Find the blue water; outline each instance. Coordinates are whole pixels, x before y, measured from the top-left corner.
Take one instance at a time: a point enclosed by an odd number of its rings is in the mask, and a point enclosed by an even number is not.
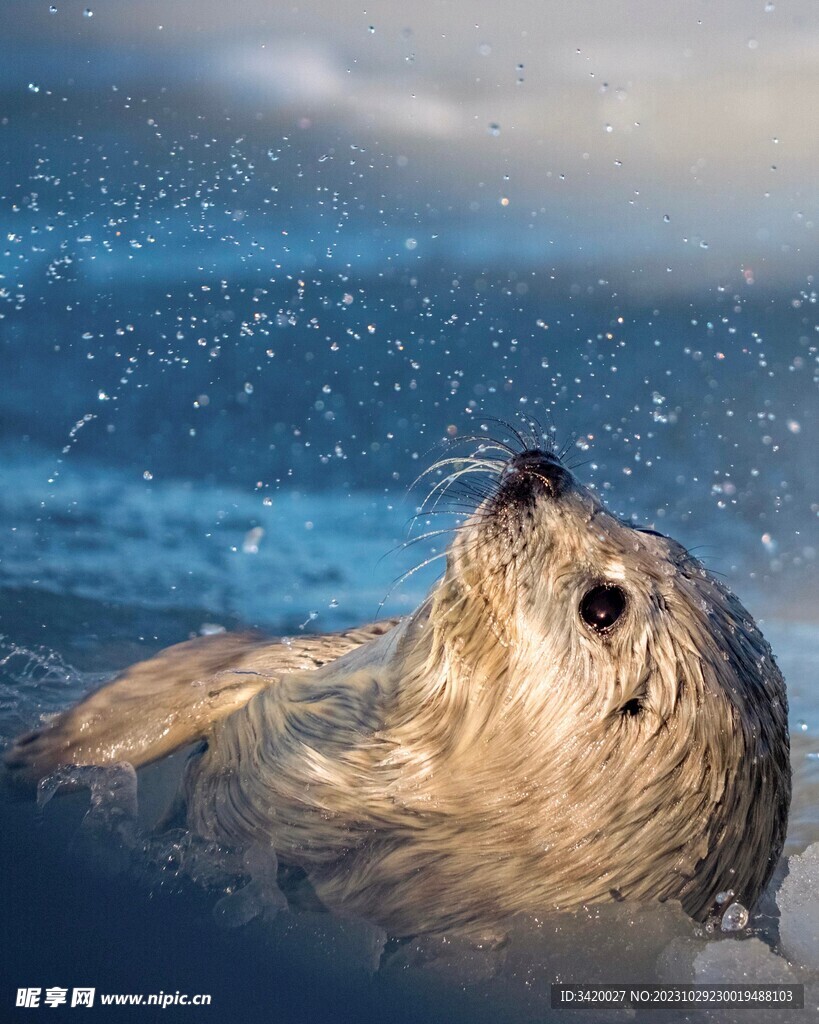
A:
[[[412,484],[454,437],[535,427],[566,445],[567,459],[617,513],[675,536],[734,588],[763,627],[789,683],[794,783],[787,858],[819,842],[819,717],[817,304],[810,140],[776,123],[787,75],[761,75],[756,58],[792,66],[805,32],[799,15],[767,4],[728,46],[693,24],[654,27],[656,47],[599,54],[579,28],[543,9],[464,42],[480,12],[470,10],[456,33],[430,16],[397,29],[386,9],[352,18],[248,4],[241,17],[213,5],[149,5],[40,4],[11,0],[0,88],[0,745],[136,660],[204,630],[255,626],[274,635],[331,630],[414,609],[440,569],[446,535],[406,546],[411,521],[436,478]],[[546,1020],[550,980],[690,980],[707,977],[806,980],[818,1005],[819,965],[804,956],[785,964],[771,895],[745,938],[732,945],[700,932],[673,907],[610,907],[552,920],[518,922],[504,949],[477,951],[452,941],[387,949],[375,973],[385,937],[363,923],[293,913],[227,930],[212,915],[226,880],[194,884],[170,848],[132,857],[83,840],[84,794],[55,799],[41,812],[0,790],[0,1021],[20,986],[95,985],[103,992],[211,992],[209,1010],[132,1011],[134,1018],[261,1022]],[[140,773],[141,820],[161,811],[178,762]],[[771,117],[758,119],[737,82],[768,89]],[[712,130],[713,111],[743,106],[729,137]],[[667,74],[664,47],[692,56],[689,71]],[[813,920],[819,881],[806,881],[804,920]],[[440,517],[412,520],[413,536],[441,528]],[[644,42],[647,12],[641,9],[631,35]],[[568,112],[556,129],[538,127],[556,111]],[[491,132],[501,99],[509,119]],[[668,1023],[705,1017],[668,1013]]]

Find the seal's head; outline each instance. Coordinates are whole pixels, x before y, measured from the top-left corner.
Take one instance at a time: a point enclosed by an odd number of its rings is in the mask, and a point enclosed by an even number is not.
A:
[[[785,686],[767,644],[741,603],[675,540],[620,520],[551,451],[531,446],[497,465],[494,486],[455,537],[430,616],[450,679],[470,680],[466,716],[487,697],[495,711],[484,713],[483,734],[508,735],[507,764],[495,768],[520,778],[519,764],[525,761],[530,814],[542,815],[534,824],[540,849],[549,851],[549,892],[562,907],[614,896],[679,898],[696,918],[707,915],[718,892],[730,890],[751,905],[772,872],[783,843],[790,791]]]

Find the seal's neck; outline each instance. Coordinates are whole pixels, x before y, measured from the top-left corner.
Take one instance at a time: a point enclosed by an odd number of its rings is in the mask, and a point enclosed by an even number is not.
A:
[[[408,621],[398,648],[397,696],[403,718],[429,714],[431,722],[447,723],[454,714],[462,721],[473,718],[476,731],[487,724],[507,697],[511,662],[514,657],[514,641],[509,624],[496,619],[488,602],[478,588],[462,580],[444,577]]]

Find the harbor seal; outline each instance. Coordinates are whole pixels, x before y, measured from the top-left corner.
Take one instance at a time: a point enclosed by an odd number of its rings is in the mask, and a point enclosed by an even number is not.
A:
[[[693,918],[705,919],[724,890],[751,907],[767,883],[782,848],[791,793],[785,686],[768,645],[740,601],[676,541],[615,517],[548,446],[487,445],[451,473],[489,472],[490,485],[447,549],[445,572],[413,615],[341,634],[278,643],[246,635],[211,636],[184,643],[138,665],[45,727],[17,740],[4,758],[11,772],[37,779],[64,764],[148,763],[198,739],[201,751],[189,761],[183,785],[187,827],[198,835],[302,874],[323,906],[375,922],[397,937],[451,929],[484,934],[519,912],[565,910],[615,900],[679,900]]]

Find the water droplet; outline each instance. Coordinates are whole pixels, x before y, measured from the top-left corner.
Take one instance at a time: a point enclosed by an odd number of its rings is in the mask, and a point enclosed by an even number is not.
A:
[[[411,251],[416,249],[418,244],[416,238],[408,238],[405,242],[405,248]]]
[[[666,223],[670,223],[671,217],[667,214],[666,213],[663,217],[663,221]]]
[[[28,91],[35,93],[39,93],[40,89],[39,85],[32,82],[28,83]]]
[[[52,14],[56,14],[58,9],[55,5],[50,5],[49,8],[49,13]]]
[[[263,528],[258,526],[250,529],[246,534],[243,540],[242,547],[242,551],[247,554],[257,554],[259,550],[259,546],[265,532]]]
[[[93,10],[89,8],[86,8],[83,13],[83,16],[87,18],[91,18],[95,15],[94,14]]]
[[[371,25],[369,27],[368,25],[368,30],[369,34],[374,34],[375,32],[375,26]]]
[[[612,133],[613,131],[613,127],[611,124],[607,124],[606,123],[605,128],[606,133]]]
[[[724,914],[721,921],[721,929],[725,932],[731,932],[740,931],[746,927],[749,919],[749,912],[742,904],[735,902],[729,905]]]
[[[728,900],[732,898],[734,894],[733,890],[726,890],[718,893],[715,898],[715,902],[719,905],[723,905],[728,902]]]
[[[488,125],[488,130],[489,134],[496,137],[500,135],[501,129],[499,124],[493,122]]]

